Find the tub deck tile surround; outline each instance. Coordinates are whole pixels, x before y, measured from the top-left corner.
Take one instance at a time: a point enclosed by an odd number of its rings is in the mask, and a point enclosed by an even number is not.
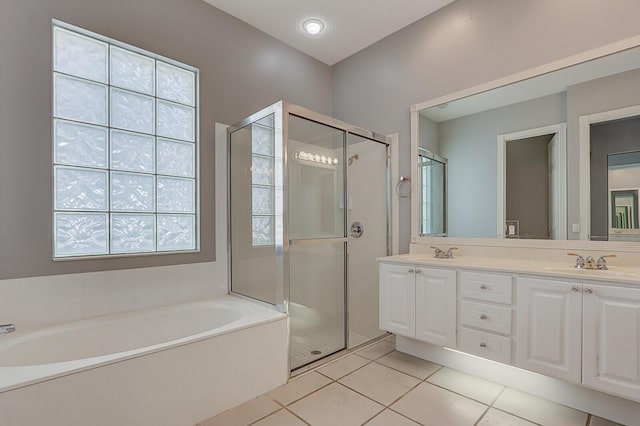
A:
[[[618,424],[561,405],[522,393],[482,379],[394,351],[378,357],[374,355],[385,351],[394,336],[390,336],[330,363],[296,377],[283,386],[261,397],[238,406],[204,422],[198,426],[226,425],[229,419],[247,419],[233,425],[302,425],[325,426],[346,425],[389,426],[420,425],[499,426],[572,426],[614,426]],[[266,414],[276,406],[267,402],[264,398],[270,399],[280,410]]]

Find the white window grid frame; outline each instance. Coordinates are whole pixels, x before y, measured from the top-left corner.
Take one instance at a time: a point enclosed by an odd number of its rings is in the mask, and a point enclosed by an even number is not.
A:
[[[275,182],[271,182],[270,184],[254,183],[252,172],[251,181],[251,224],[252,230],[251,235],[251,247],[256,248],[266,248],[275,246],[275,229],[276,225],[275,202]],[[254,188],[259,188],[268,189],[271,193],[271,213],[266,214],[255,214],[253,211],[253,206]],[[271,242],[262,243],[258,243],[253,240],[253,222],[254,218],[269,218],[271,221],[271,234],[270,236]],[[273,166],[275,163],[275,152],[271,155],[254,152],[252,142],[251,156],[251,160],[253,164],[253,157],[269,160]],[[250,126],[256,126],[267,129],[271,132],[271,144],[275,145],[274,134],[273,135],[274,129],[258,122],[253,122]],[[272,150],[275,151],[275,146],[272,146]]]
[[[52,228],[52,258],[53,262],[98,259],[126,258],[144,256],[162,256],[180,254],[199,253],[201,238],[200,189],[200,72],[198,68],[152,52],[56,19],[52,19],[51,34],[52,57],[51,62],[51,150],[52,178],[51,184]],[[186,105],[167,99],[157,97],[157,61],[194,73],[194,174],[193,179],[195,187],[194,214],[195,218],[194,229],[194,248],[181,250],[157,250],[157,234],[158,218],[162,216],[179,215],[189,216],[192,214],[165,212],[157,213],[157,177],[181,178],[173,175],[161,175],[157,173],[157,138],[178,142],[186,141],[157,135],[157,99],[171,104]],[[127,171],[111,167],[111,134],[113,130],[131,133],[149,135],[140,132],[111,126],[111,111],[110,94],[112,88],[152,98],[154,103],[154,130],[153,134],[154,142],[153,151],[154,171],[145,175],[154,177],[154,210],[150,212],[132,211],[117,211],[111,209],[111,175],[114,171],[133,174],[141,174],[130,170]],[[106,84],[55,70],[55,31],[57,27],[107,44]],[[83,170],[101,170],[107,173],[107,208],[103,210],[56,210],[56,187],[55,174],[56,166],[67,167]],[[55,117],[55,74],[86,82],[106,86],[106,104],[107,124],[103,126],[92,123]],[[56,120],[71,123],[104,128],[107,135],[105,168],[61,164],[56,162],[55,128]],[[69,214],[106,214],[107,222],[106,228],[108,253],[60,256],[56,257],[56,216],[58,212]],[[150,58],[154,60],[154,95],[150,96],[133,90],[111,85],[111,46]],[[111,214],[125,215],[130,214],[154,216],[153,251],[112,252],[111,231]]]

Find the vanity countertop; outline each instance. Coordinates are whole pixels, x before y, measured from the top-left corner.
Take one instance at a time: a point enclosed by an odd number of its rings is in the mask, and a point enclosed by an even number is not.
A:
[[[592,280],[640,285],[640,268],[634,267],[626,267],[609,264],[609,270],[578,269],[574,268],[571,261],[565,262],[551,262],[536,260],[529,260],[513,258],[508,258],[457,256],[452,259],[440,259],[424,254],[405,254],[378,258],[378,262],[416,265],[428,267],[436,267],[474,270],[490,272],[501,272],[534,275],[552,276],[560,278],[581,280]]]

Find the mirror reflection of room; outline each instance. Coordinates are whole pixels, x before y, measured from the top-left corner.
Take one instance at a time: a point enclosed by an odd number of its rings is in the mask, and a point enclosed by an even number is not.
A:
[[[591,239],[603,241],[640,241],[640,231],[638,221],[638,191],[640,187],[640,117],[633,117],[592,124],[590,128],[590,165],[591,183],[590,187],[591,203]]]
[[[446,219],[447,216],[446,211],[447,207],[446,202],[446,177],[447,159],[436,155],[422,148],[419,148],[418,162],[419,212],[419,224],[420,228],[419,232],[421,236],[447,236]]]
[[[507,230],[505,236],[516,238],[541,239],[551,239],[554,231],[553,221],[554,193],[552,186],[553,176],[553,168],[551,162],[554,140],[558,140],[556,134],[547,134],[543,135],[508,141],[506,145],[506,221],[517,221],[519,225],[519,232],[514,234]]]
[[[592,172],[583,177],[582,144],[582,118],[593,115],[610,115],[617,110],[640,108],[640,94],[636,88],[640,72],[640,49],[636,48],[596,59],[503,86],[439,103],[435,101],[417,105],[416,121],[418,133],[414,143],[419,147],[448,158],[446,236],[471,238],[574,239],[640,241],[640,232],[635,230],[634,213],[638,211],[632,196],[612,198],[612,191],[640,189],[640,182],[617,183],[617,176],[633,174],[634,167],[632,160],[607,159],[609,155],[640,151],[640,140],[637,134],[624,137],[625,141],[595,157],[592,151],[591,166]],[[628,115],[590,123],[592,136],[597,139],[597,133],[614,126],[639,127],[640,119]],[[517,154],[512,140],[538,137],[537,153]],[[512,135],[558,126],[558,131],[518,137]],[[556,145],[548,136],[555,132],[565,138]],[[614,203],[630,202],[628,209],[621,205],[615,212]],[[421,201],[417,211],[419,219],[425,207]],[[602,142],[591,141],[592,150],[600,149],[593,146]],[[519,223],[517,227],[507,227],[508,223]],[[509,235],[509,229],[518,231]],[[424,235],[419,225],[419,235]]]

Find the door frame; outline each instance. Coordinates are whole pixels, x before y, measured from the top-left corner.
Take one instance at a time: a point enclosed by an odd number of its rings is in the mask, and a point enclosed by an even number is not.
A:
[[[592,114],[579,116],[579,162],[580,178],[579,182],[580,188],[580,212],[579,216],[580,230],[580,240],[590,240],[591,224],[591,201],[590,192],[591,188],[590,173],[590,132],[591,124],[601,123],[640,115],[640,105],[628,107]]]
[[[567,229],[567,172],[566,149],[567,141],[566,132],[567,126],[565,122],[557,124],[510,133],[497,135],[497,238],[501,239],[505,239],[506,203],[506,146],[508,142],[550,134],[555,134],[558,138],[558,145],[553,163],[554,167],[553,172],[558,178],[558,182],[556,190],[558,195],[558,205],[556,210],[552,215],[554,223],[557,224],[557,233],[560,237],[559,239],[565,240],[568,238]]]

